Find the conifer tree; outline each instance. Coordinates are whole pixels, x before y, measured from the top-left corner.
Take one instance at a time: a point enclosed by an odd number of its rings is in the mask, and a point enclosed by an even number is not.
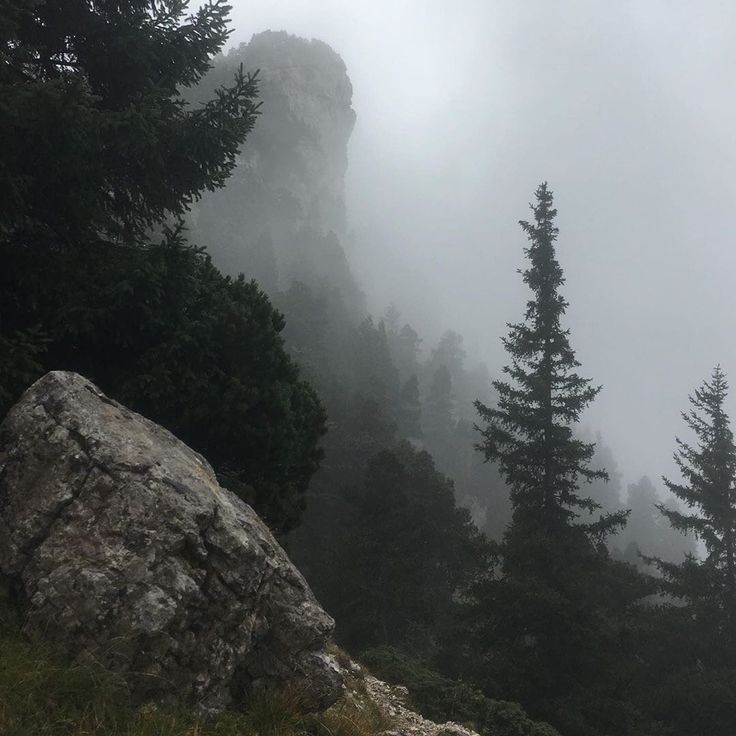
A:
[[[422,341],[417,332],[407,323],[401,329],[395,339],[394,356],[397,367],[403,376],[410,376],[417,373],[419,369],[419,365],[418,358],[420,351]]]
[[[725,404],[728,393],[728,382],[720,366],[716,366],[709,381],[705,381],[690,397],[691,411],[681,413],[687,427],[694,432],[697,441],[695,445],[677,438],[677,449],[674,458],[682,477],[681,483],[663,478],[668,489],[688,506],[685,512],[660,504],[656,506],[674,528],[684,533],[694,532],[706,546],[707,558],[700,564],[691,557],[680,565],[657,562],[668,582],[669,591],[684,598],[690,605],[705,605],[720,621],[714,622],[731,646],[736,645],[736,448]]]
[[[331,603],[341,626],[341,634],[350,646],[362,648],[379,645],[404,646],[415,652],[435,650],[439,630],[457,610],[458,595],[484,566],[486,550],[485,541],[471,522],[468,511],[456,506],[452,482],[437,470],[428,452],[418,451],[407,442],[401,442],[369,458],[359,486],[349,494],[352,512],[344,522],[340,553],[347,574]]]
[[[573,434],[573,427],[583,410],[601,390],[575,372],[579,365],[569,341],[569,331],[560,324],[568,305],[559,290],[564,283],[564,276],[556,257],[554,244],[558,234],[552,193],[544,182],[536,191],[536,203],[532,205],[534,222],[519,221],[531,244],[524,250],[531,264],[523,273],[523,279],[533,293],[527,304],[524,322],[509,325],[510,332],[503,342],[512,362],[503,369],[511,381],[497,380],[492,383],[498,394],[498,405],[490,408],[477,400],[476,407],[485,425],[480,431],[482,439],[478,446],[488,460],[495,460],[510,486],[514,511],[539,521],[548,531],[572,523],[580,511],[592,512],[601,506],[579,491],[580,482],[606,478],[606,471],[590,469],[589,463],[595,451],[595,443],[584,443]],[[585,526],[589,532],[599,537],[624,523],[625,513],[613,513]]]
[[[402,437],[410,439],[418,440],[423,437],[421,426],[421,406],[418,377],[413,373],[404,383],[401,388],[400,401],[398,415],[398,429]]]
[[[647,558],[660,558],[666,562],[682,562],[686,556],[694,556],[696,549],[696,539],[692,533],[681,533],[671,527],[666,518],[658,510],[661,499],[654,485],[648,476],[642,476],[637,482],[628,485],[626,505],[631,511],[625,530],[615,538],[614,544],[624,553],[624,559],[647,570],[652,562],[647,562]],[[665,503],[665,508],[676,510],[678,506],[670,501]]]
[[[223,0],[206,1],[190,15],[181,0],[110,2],[80,2],[76,0],[7,0],[0,8],[0,137],[5,144],[0,179],[0,244],[10,241],[18,248],[60,247],[100,241],[126,244],[146,242],[150,229],[170,217],[178,220],[205,189],[221,187],[232,172],[241,143],[254,125],[258,109],[256,79],[240,69],[202,105],[187,105],[180,91],[197,83],[209,69],[211,60],[227,41],[229,5]]]
[[[590,468],[596,445],[582,440],[572,431],[583,410],[601,390],[576,372],[579,365],[562,322],[568,304],[559,291],[565,280],[554,250],[557,233],[552,194],[545,183],[537,188],[533,222],[520,222],[530,242],[525,251],[530,263],[522,277],[531,290],[523,322],[509,325],[509,335],[502,341],[512,360],[503,370],[509,379],[492,382],[499,398],[492,408],[476,400],[475,404],[484,426],[478,428],[482,439],[477,446],[489,461],[495,461],[510,490],[513,517],[498,548],[500,562],[491,580],[481,582],[475,593],[476,642],[482,681],[504,683],[504,697],[511,697],[568,734],[591,734],[590,723],[571,723],[567,716],[572,701],[589,699],[589,687],[596,687],[614,699],[619,687],[617,670],[622,670],[620,647],[625,615],[644,592],[634,569],[611,561],[602,542],[606,535],[625,523],[627,511],[600,514],[601,504],[583,494],[581,484],[608,477],[605,471]]]
[[[422,414],[426,449],[432,454],[440,469],[448,474],[452,464],[453,454],[450,448],[456,426],[455,405],[451,375],[447,367],[441,363],[433,373]]]
[[[430,361],[430,369],[435,370],[440,366],[445,366],[449,372],[452,379],[456,381],[463,371],[463,366],[466,355],[463,345],[463,337],[457,332],[453,330],[447,330],[440,339],[436,348],[432,350],[432,355]]]

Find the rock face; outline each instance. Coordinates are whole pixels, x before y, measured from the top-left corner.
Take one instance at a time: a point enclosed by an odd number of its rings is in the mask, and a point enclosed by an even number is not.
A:
[[[383,732],[383,736],[479,736],[475,731],[453,722],[439,724],[424,718],[408,706],[409,694],[406,688],[402,686],[392,686],[367,674],[364,679],[364,688],[372,702],[379,710],[389,725]]]
[[[332,231],[342,239],[346,230],[344,193],[347,164],[347,145],[357,118],[352,107],[352,86],[343,60],[331,47],[319,40],[308,40],[283,32],[266,31],[254,35],[249,43],[230,53],[228,58],[232,64],[239,57],[249,70],[259,69],[260,96],[263,101],[262,117],[243,150],[243,164],[268,180],[271,189],[288,192],[298,205],[299,225],[325,233]],[[277,141],[281,150],[273,150]]]
[[[20,610],[26,631],[59,644],[71,654],[88,653],[106,667],[125,675],[137,701],[154,700],[217,710],[229,705],[245,705],[251,690],[271,684],[296,683],[311,708],[322,709],[336,700],[344,689],[340,668],[323,650],[335,624],[321,608],[303,578],[251,508],[218,484],[209,463],[165,430],[104,396],[92,383],[73,373],[52,372],[32,385],[0,426],[0,572]]]
[[[245,142],[234,171],[225,188],[207,194],[194,206],[191,226],[194,242],[206,246],[219,268],[234,275],[241,272],[256,278],[269,293],[276,288],[287,289],[295,279],[312,287],[323,284],[339,291],[347,309],[363,313],[365,300],[356,283],[343,248],[348,238],[345,205],[345,179],[348,162],[348,144],[356,119],[352,104],[352,85],[341,57],[324,42],[296,37],[285,32],[265,31],[216,60],[215,68],[196,92],[192,92],[192,102],[211,97],[217,84],[229,84],[240,63],[249,71],[259,70],[260,117]]]

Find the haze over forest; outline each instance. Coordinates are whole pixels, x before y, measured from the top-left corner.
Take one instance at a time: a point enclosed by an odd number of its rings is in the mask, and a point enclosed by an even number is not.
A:
[[[734,111],[727,71],[736,63],[736,5],[717,2],[435,2],[200,2],[192,11],[184,0],[6,0],[0,3],[0,412],[0,733],[12,735],[209,736],[734,736],[736,720],[736,440],[730,423],[734,374]]]
[[[588,429],[602,433],[628,483],[643,475],[675,475],[671,455],[688,394],[718,361],[727,373],[736,370],[736,295],[731,287],[736,266],[733,219],[736,105],[727,90],[736,55],[736,7],[730,2],[659,1],[606,3],[595,0],[506,2],[342,1],[234,2],[231,45],[247,42],[253,33],[270,28],[325,41],[342,56],[352,82],[357,122],[348,148],[347,203],[352,240],[343,243],[376,318],[393,302],[424,338],[428,349],[448,327],[462,332],[470,358],[484,360],[494,378],[506,362],[499,338],[519,315],[527,293],[514,271],[522,266],[525,239],[516,222],[528,216],[527,204],[537,183],[546,179],[554,191],[560,230],[558,250],[567,281],[563,291],[571,305],[566,318],[584,374],[605,387],[581,420]]]

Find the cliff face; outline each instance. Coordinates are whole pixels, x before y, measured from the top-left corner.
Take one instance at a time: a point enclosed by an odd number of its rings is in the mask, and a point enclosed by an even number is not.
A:
[[[243,153],[244,165],[254,171],[273,192],[280,192],[295,199],[294,226],[308,228],[322,235],[332,231],[341,239],[345,234],[344,180],[347,167],[347,145],[356,119],[352,106],[352,88],[345,65],[339,55],[323,42],[315,40],[308,41],[282,32],[267,31],[254,36],[250,43],[231,53],[227,60],[241,58],[248,69],[260,69],[260,87],[263,103],[261,119]]]
[[[206,196],[194,211],[194,240],[206,246],[221,269],[255,278],[268,290],[288,287],[294,280],[339,289],[344,304],[359,311],[362,300],[342,248],[347,231],[344,192],[348,142],[356,120],[351,104],[352,88],[344,63],[338,54],[321,41],[301,39],[283,32],[265,31],[218,60],[214,70],[193,95],[194,100],[207,98],[218,84],[228,84],[240,63],[249,71],[259,70],[261,114],[242,151],[238,165],[225,189]]]

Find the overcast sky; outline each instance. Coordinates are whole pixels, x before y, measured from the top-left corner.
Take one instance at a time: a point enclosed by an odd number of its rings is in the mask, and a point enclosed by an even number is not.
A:
[[[498,341],[506,322],[520,319],[526,294],[515,270],[523,265],[524,238],[516,221],[528,216],[527,205],[537,184],[546,179],[555,193],[560,225],[559,257],[567,278],[568,322],[584,373],[605,387],[583,422],[604,434],[629,482],[646,473],[655,478],[672,470],[671,454],[689,394],[719,361],[733,379],[736,410],[736,94],[736,4],[731,0],[502,0],[233,0],[234,42],[247,41],[253,33],[270,28],[324,40],[342,55],[353,83],[357,126],[349,147],[348,213],[355,236],[349,253],[377,314],[392,300],[421,331],[457,328],[495,375],[505,360]]]

